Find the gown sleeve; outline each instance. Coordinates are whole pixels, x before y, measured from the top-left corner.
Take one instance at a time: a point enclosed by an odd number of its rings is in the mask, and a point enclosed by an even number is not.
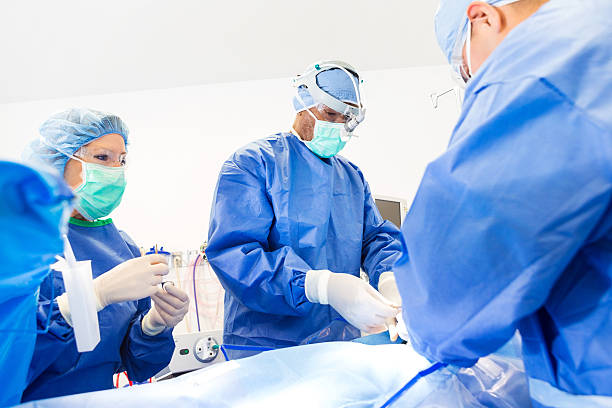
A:
[[[463,366],[470,366],[480,357],[493,352],[511,338],[520,320],[541,308],[559,277],[585,242],[609,205],[611,184],[610,178],[611,135],[566,98],[542,81],[535,80],[492,85],[476,94],[471,108],[460,121],[448,150],[428,166],[411,209],[402,227],[403,255],[396,265],[395,272],[403,302],[403,316],[415,349],[430,359]]]
[[[225,288],[249,308],[258,312],[281,315],[300,316],[308,313],[312,305],[306,298],[304,286],[306,272],[312,268],[287,245],[274,250],[268,246],[268,235],[274,219],[274,213],[266,193],[265,170],[260,158],[254,153],[244,153],[224,163],[219,178],[213,202],[209,235],[209,242],[206,252],[208,260]]]
[[[378,287],[378,281],[381,274],[392,270],[394,264],[401,252],[400,231],[394,224],[389,221],[382,218],[373,198],[368,183],[364,182],[365,195],[364,216],[364,228],[362,250],[362,267],[369,277],[369,281],[374,287]]]
[[[151,307],[151,302],[149,297],[138,302],[138,311],[131,321],[126,335],[122,343],[120,351],[123,368],[127,371],[129,378],[133,381],[143,382],[155,375],[170,363],[175,346],[172,334],[173,330],[169,328],[154,336],[149,336],[142,332],[141,323],[142,319]]]
[[[73,330],[60,313],[56,298],[65,291],[61,273],[51,270],[49,274],[42,283],[40,287],[38,306],[36,317],[38,330],[44,330],[50,313],[50,322],[48,331],[45,333],[38,333],[36,337],[36,343],[33,354],[28,373],[28,379],[27,384],[31,383],[51,365],[60,355],[64,355],[67,350],[74,350],[76,359],[76,344]]]

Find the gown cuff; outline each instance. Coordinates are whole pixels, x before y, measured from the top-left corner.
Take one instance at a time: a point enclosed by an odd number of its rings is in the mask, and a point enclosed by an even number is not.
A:
[[[166,329],[166,325],[160,325],[155,323],[151,321],[151,313],[152,309],[142,318],[141,325],[141,329],[144,334],[148,336],[156,336],[161,333]]]
[[[56,299],[60,313],[66,322],[67,323],[72,327],[73,327],[69,305],[66,292],[62,294],[56,298]]]
[[[324,305],[328,305],[328,284],[331,273],[329,270],[311,270],[306,273],[305,284],[305,292],[308,300],[313,303],[318,303]]]

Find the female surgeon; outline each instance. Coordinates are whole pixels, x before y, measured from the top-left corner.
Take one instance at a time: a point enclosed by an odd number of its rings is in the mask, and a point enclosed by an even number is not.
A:
[[[61,274],[54,272],[41,286],[37,317],[39,328],[46,324],[49,302],[53,303],[51,321],[48,332],[38,336],[28,375],[28,385],[23,394],[22,401],[39,399],[112,388],[112,374],[125,370],[132,381],[145,381],[169,364],[174,348],[172,328],[181,321],[188,309],[189,299],[186,293],[170,284],[159,288],[163,275],[168,273],[167,261],[160,255],[141,256],[138,248],[128,236],[117,228],[108,216],[120,203],[126,183],[125,170],[128,129],[119,117],[106,113],[84,109],[70,109],[49,118],[40,128],[40,138],[32,143],[24,154],[24,158],[46,162],[58,170],[77,197],[74,211],[70,219],[67,236],[78,261],[91,260],[101,339],[95,349],[86,353],[79,353],[76,347],[70,311]],[[56,296],[51,300],[51,284]],[[155,304],[151,308],[151,297]]]

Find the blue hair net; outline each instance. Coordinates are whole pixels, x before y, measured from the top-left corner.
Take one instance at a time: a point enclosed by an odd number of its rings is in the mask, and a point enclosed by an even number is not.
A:
[[[324,91],[335,98],[345,102],[357,104],[358,100],[353,81],[343,70],[336,68],[320,72],[316,78],[318,86]],[[296,111],[301,111],[313,107],[316,103],[305,87],[301,87],[297,89],[302,101],[296,97],[293,98],[293,104]],[[359,79],[353,75],[357,88],[359,88]]]
[[[467,8],[475,0],[441,0],[438,10],[435,16],[435,30],[438,43],[450,64],[452,54],[459,31],[466,31],[468,19],[467,16]],[[488,4],[497,6],[501,6],[519,1],[520,0],[483,0]]]
[[[46,163],[57,169],[59,173],[63,174],[64,168],[69,158],[66,154],[72,155],[83,146],[107,134],[120,134],[127,145],[129,131],[125,123],[117,116],[107,113],[88,109],[74,108],[54,115],[42,124],[39,130],[40,138],[32,142],[25,150],[23,154],[24,160]]]

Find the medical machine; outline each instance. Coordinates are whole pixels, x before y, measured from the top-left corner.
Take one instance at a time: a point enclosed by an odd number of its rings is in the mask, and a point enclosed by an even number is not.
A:
[[[175,348],[172,358],[167,368],[156,375],[156,380],[161,380],[175,377],[179,374],[196,370],[225,360],[219,348],[223,338],[221,330],[212,330],[192,333],[174,334]]]
[[[387,196],[376,195],[374,196],[376,205],[383,219],[388,220],[395,224],[399,229],[408,211],[408,204],[406,200]]]

